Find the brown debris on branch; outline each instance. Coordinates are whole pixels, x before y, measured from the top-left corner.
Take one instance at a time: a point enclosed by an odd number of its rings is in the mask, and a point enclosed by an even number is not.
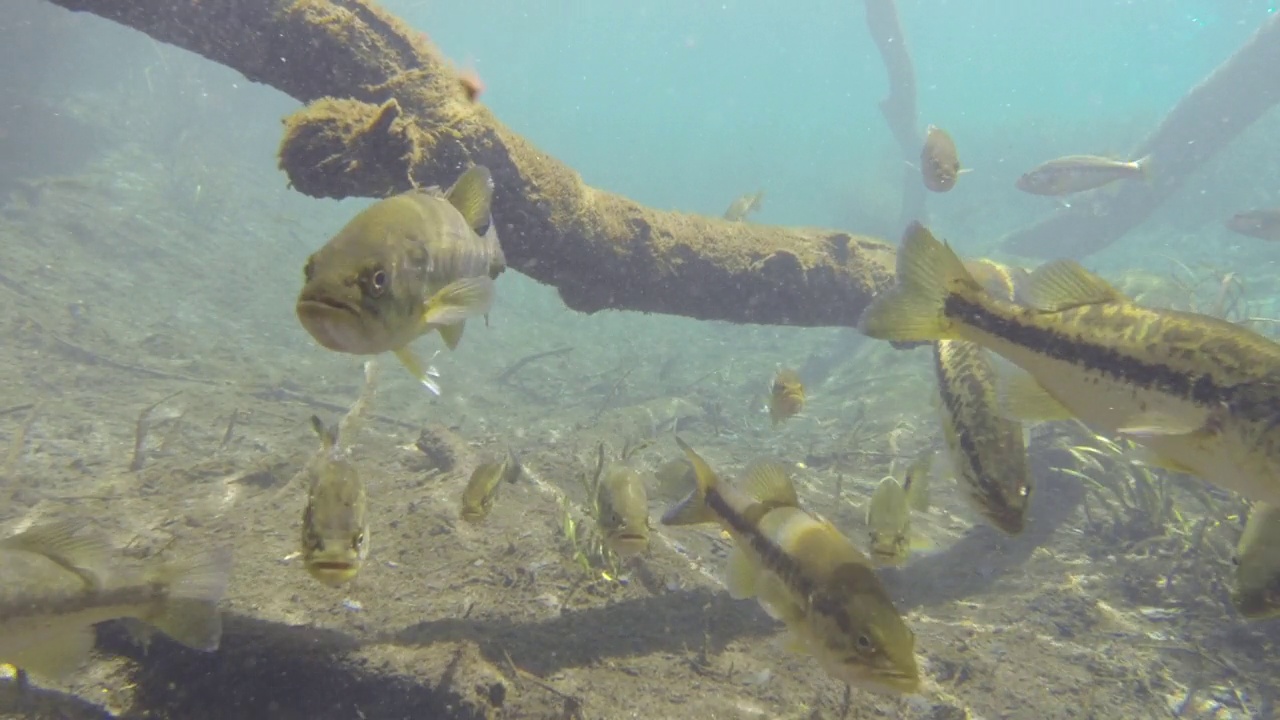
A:
[[[313,197],[384,196],[416,186],[451,184],[462,169],[473,163],[487,165],[495,178],[494,216],[510,266],[541,282],[554,285],[569,308],[589,313],[606,309],[624,309],[739,322],[809,326],[852,326],[873,294],[892,280],[893,249],[882,241],[830,230],[769,227],[686,213],[654,211],[626,198],[587,186],[575,172],[537,149],[471,100],[455,70],[426,39],[371,2],[352,0],[50,0],[68,9],[91,12],[205,56],[310,104],[288,119],[279,159],[294,188]]]
[[[923,141],[918,126],[917,93],[915,72],[902,29],[895,0],[865,0],[865,14],[868,30],[880,53],[888,75],[889,94],[878,106],[907,162],[917,162]],[[926,218],[926,196],[918,170],[914,172],[904,165],[901,216],[903,226],[914,220],[924,222]]]
[[[1145,220],[1197,170],[1280,100],[1280,15],[1272,15],[1252,38],[1176,104],[1154,131],[1133,151],[1131,159],[1149,157],[1151,181],[1119,184],[1094,191],[1046,218],[1009,234],[1001,242],[1009,252],[1038,257],[1083,256],[1104,249]]]

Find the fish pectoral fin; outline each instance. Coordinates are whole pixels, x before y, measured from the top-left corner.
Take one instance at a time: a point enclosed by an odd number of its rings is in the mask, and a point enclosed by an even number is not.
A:
[[[443,329],[443,327],[460,324],[470,317],[487,314],[490,310],[494,296],[494,281],[486,276],[476,276],[461,279],[448,284],[430,297],[424,305],[421,320],[424,327]]]
[[[394,351],[395,356],[408,371],[433,394],[439,396],[441,392],[440,386],[434,379],[437,374],[432,367],[424,368],[416,353],[407,346]]]
[[[750,497],[756,500],[769,509],[780,507],[799,507],[799,501],[795,488],[785,468],[781,463],[771,460],[757,460],[748,467],[741,488]]]
[[[998,377],[997,391],[1000,410],[1007,418],[1018,421],[1037,422],[1073,419],[1073,413],[1052,395],[1029,373],[1020,369],[1002,368]]]
[[[438,331],[444,343],[449,350],[455,350],[460,342],[465,326],[465,321],[452,325],[439,326]]]
[[[748,554],[736,547],[731,552],[726,569],[725,584],[730,594],[733,599],[743,599],[755,597],[761,570]]]
[[[221,619],[217,607],[227,587],[231,566],[232,556],[229,548],[219,547],[198,554],[183,562],[167,565],[161,568],[153,581],[165,588],[165,599],[155,612],[142,619],[174,640],[197,650],[212,651],[219,647],[221,635]]]
[[[806,655],[809,651],[809,643],[797,633],[789,629],[777,637],[774,642],[776,647],[781,651],[787,654],[800,655]]]
[[[476,165],[463,173],[445,195],[449,203],[454,206],[473,230],[480,234],[490,222],[491,202],[494,189],[494,183],[490,172],[485,166]]]
[[[1046,263],[1031,273],[1026,284],[1023,299],[1028,306],[1043,312],[1059,312],[1072,308],[1087,305],[1123,302],[1128,299],[1121,292],[1101,277],[1090,272],[1073,260],[1061,259]]]
[[[55,680],[64,677],[79,668],[87,659],[94,646],[95,638],[92,627],[79,627],[74,629],[51,634],[35,644],[21,649],[13,656],[4,659],[17,667],[39,677]]]

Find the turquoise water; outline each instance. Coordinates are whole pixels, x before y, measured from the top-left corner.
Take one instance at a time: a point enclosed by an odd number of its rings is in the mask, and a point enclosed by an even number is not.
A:
[[[1066,423],[1037,428],[1033,456],[1039,504],[1023,538],[996,536],[940,468],[931,509],[913,516],[928,549],[882,575],[916,635],[923,673],[941,692],[911,699],[845,693],[811,658],[783,653],[773,642],[782,629],[751,601],[730,602],[720,583],[729,542],[715,533],[656,527],[669,503],[653,472],[676,455],[673,428],[731,478],[757,456],[779,457],[794,472],[803,502],[865,548],[867,502],[877,483],[941,440],[929,353],[894,351],[849,329],[755,326],[608,310],[587,317],[567,310],[554,291],[510,270],[499,278],[491,328],[472,321],[459,350],[436,357],[445,394],[432,398],[386,356],[374,418],[351,450],[371,490],[373,552],[358,584],[336,591],[311,581],[295,557],[302,496],[273,496],[315,450],[309,415],[335,423],[358,393],[361,359],[320,349],[293,312],[306,259],[372,199],[315,200],[292,190],[276,162],[282,118],[300,109],[296,101],[196,55],[86,13],[71,13],[42,0],[19,0],[0,21],[0,445],[0,536],[47,517],[89,516],[137,563],[185,543],[231,542],[236,550],[222,650],[208,656],[159,640],[146,654],[115,624],[100,625],[96,654],[71,676],[18,693],[15,673],[0,675],[0,716],[162,718],[628,717],[791,718],[1274,718],[1277,620],[1244,621],[1230,605],[1231,559],[1248,504],[1191,477],[1156,474],[1178,512],[1148,523],[1128,458]],[[897,242],[902,175],[912,173],[878,109],[888,84],[859,2],[569,2],[394,0],[383,4],[486,83],[481,101],[498,119],[598,187],[658,208],[720,216],[738,195],[766,192],[756,224],[831,227]],[[1000,246],[1002,235],[1057,211],[1058,201],[1016,191],[1017,176],[1048,158],[1077,152],[1126,157],[1170,109],[1278,12],[1272,0],[1038,3],[989,0],[905,0],[898,5],[917,76],[919,122],[948,129],[969,172],[949,194],[928,196],[929,224],[964,254],[1034,266]],[[1227,231],[1224,220],[1245,209],[1280,206],[1280,115],[1273,109],[1213,158],[1149,219],[1083,263],[1110,280],[1180,309],[1216,309],[1274,339],[1280,331],[1280,245]],[[567,543],[566,517],[586,536],[595,523],[580,477],[591,472],[601,440],[610,453],[646,439],[634,463],[649,484],[652,553],[621,568],[577,557]],[[473,465],[516,449],[533,479],[504,488],[486,525],[456,523],[456,501]],[[799,368],[809,397],[802,414],[774,428],[764,406],[778,367]],[[423,436],[451,445],[460,459],[452,471],[423,464]],[[1105,458],[1095,471],[1068,462],[1062,442]],[[434,336],[416,344],[425,357],[440,347]]]

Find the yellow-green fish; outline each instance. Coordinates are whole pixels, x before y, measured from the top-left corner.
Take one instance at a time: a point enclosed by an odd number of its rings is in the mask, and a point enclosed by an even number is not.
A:
[[[500,487],[503,481],[513,485],[523,473],[523,467],[514,453],[508,448],[507,453],[502,461],[482,463],[475,468],[461,497],[460,517],[468,522],[477,523],[484,519],[493,507]]]
[[[922,179],[926,188],[934,192],[946,192],[953,188],[961,171],[955,143],[947,132],[933,125],[929,125],[926,130],[926,135],[920,158]]]
[[[694,484],[696,476],[692,464],[683,456],[665,462],[654,471],[656,483],[655,488],[656,499],[660,501],[672,501],[682,498],[687,492],[688,488]]]
[[[867,507],[866,520],[869,536],[869,554],[874,563],[881,566],[899,566],[908,559],[912,551],[929,547],[928,541],[912,532],[910,511],[926,511],[929,503],[929,478],[934,454],[932,450],[925,450],[908,468],[901,483],[892,476],[884,477],[873,493]]]
[[[772,423],[775,427],[782,422],[798,414],[803,408],[806,401],[805,388],[797,372],[789,368],[780,368],[771,383],[768,407]]]
[[[604,536],[606,545],[620,557],[624,558],[643,553],[649,548],[649,519],[647,494],[642,475],[625,465],[615,464],[604,472],[598,486],[595,500],[597,523]]]
[[[955,477],[970,504],[995,527],[1010,535],[1020,533],[1024,526],[1031,488],[1030,473],[1023,431],[1020,423],[1005,416],[1000,407],[995,370],[985,352],[979,345],[962,340],[942,340],[934,344],[934,366],[940,400],[940,420]],[[1025,274],[1018,275],[1013,269],[988,260],[979,260],[965,263],[972,276],[994,296],[1012,302],[1016,293],[1019,277],[1025,283]]]
[[[173,563],[150,563],[141,567],[125,563],[104,540],[87,534],[79,521],[62,521],[32,527],[0,542],[0,663],[13,665],[43,678],[56,679],[76,669],[86,659],[94,645],[93,625],[112,619],[129,618],[140,620],[187,646],[206,652],[218,649],[221,634],[221,620],[216,606],[226,590],[232,555],[227,548],[209,548],[184,561]]]
[[[1254,500],[1280,504],[1280,345],[1244,328],[1207,315],[1137,306],[1106,282],[1072,261],[1055,261],[1036,270],[1028,279],[1023,307],[995,297],[976,282],[953,251],[917,223],[909,227],[897,258],[898,284],[877,298],[863,315],[859,327],[870,337],[896,341],[958,339],[972,341],[1005,357],[1029,373],[1011,381],[1004,390],[1008,410],[1021,417],[1051,419],[1074,417],[1098,429],[1121,434],[1146,448],[1150,462],[1196,475]]]
[[[493,297],[493,281],[505,268],[505,259],[491,222],[490,209],[493,185],[489,171],[480,165],[467,170],[446,193],[435,187],[410,191],[374,203],[356,216],[322,248],[310,257],[304,269],[305,282],[295,309],[302,325],[325,348],[339,352],[367,355],[393,351],[410,372],[432,392],[440,394],[433,369],[426,368],[409,347],[415,339],[436,329],[450,350],[458,345],[467,318],[488,313]]]
[[[1254,504],[1239,542],[1234,560],[1236,565],[1235,584],[1231,597],[1233,604],[1244,617],[1254,619],[1280,617],[1280,506],[1260,502]]]
[[[1280,241],[1280,208],[1254,210],[1238,213],[1227,222],[1227,227],[1234,232],[1259,239],[1274,241]]]
[[[756,597],[766,611],[787,626],[791,648],[811,654],[832,677],[858,687],[889,693],[911,693],[919,689],[920,679],[914,652],[914,638],[866,557],[829,522],[799,508],[795,490],[783,467],[775,462],[755,462],[749,467],[741,490],[723,482],[699,455],[677,437],[677,442],[695,468],[696,486],[688,498],[668,511],[661,520],[666,526],[718,522],[732,535],[735,547],[729,561],[726,583],[734,598]]]
[[[311,575],[325,585],[336,587],[346,584],[358,575],[370,550],[367,491],[364,481],[341,444],[350,441],[370,404],[376,387],[376,365],[372,361],[365,364],[366,381],[361,394],[335,430],[329,430],[317,416],[311,418],[313,428],[321,440],[321,449],[303,471],[309,481],[307,501],[303,514],[301,528],[301,550],[304,566]]]
[[[745,194],[735,199],[731,204],[724,214],[724,219],[732,221],[743,221],[751,214],[760,210],[762,206],[765,191],[761,190],[754,193]]]
[[[1057,158],[1044,163],[1022,175],[1015,183],[1017,189],[1036,195],[1057,196],[1076,193],[1097,188],[1122,179],[1146,179],[1148,175],[1148,157],[1129,162],[1091,155],[1074,155]]]

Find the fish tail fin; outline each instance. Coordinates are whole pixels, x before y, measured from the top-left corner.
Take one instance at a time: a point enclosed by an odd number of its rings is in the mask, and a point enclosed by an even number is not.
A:
[[[672,507],[663,515],[661,522],[665,525],[689,525],[715,522],[719,519],[706,503],[708,492],[716,488],[719,482],[719,478],[706,461],[681,439],[677,436],[676,441],[694,468],[695,474],[695,487],[686,498]]]
[[[176,641],[198,650],[211,651],[218,649],[221,636],[221,620],[217,607],[227,587],[231,568],[232,556],[229,548],[219,547],[198,554],[180,563],[170,564],[160,568],[154,580],[164,588],[165,594],[158,608],[152,614],[141,619]]]
[[[428,299],[423,310],[422,321],[424,325],[439,329],[447,344],[452,336],[454,343],[449,349],[453,349],[461,335],[461,329],[453,330],[446,336],[446,327],[461,325],[467,318],[487,314],[490,310],[494,297],[494,281],[486,276],[475,276],[461,279],[446,285]]]
[[[915,222],[907,229],[897,255],[897,284],[884,292],[867,307],[859,322],[859,330],[868,337],[893,341],[926,341],[959,338],[956,329],[944,314],[944,305],[949,295],[960,290],[976,298],[985,294],[952,248],[937,240],[921,223]]]
[[[1151,155],[1149,154],[1134,161],[1134,163],[1140,174],[1141,179],[1146,182],[1150,182],[1152,178],[1151,169]]]

